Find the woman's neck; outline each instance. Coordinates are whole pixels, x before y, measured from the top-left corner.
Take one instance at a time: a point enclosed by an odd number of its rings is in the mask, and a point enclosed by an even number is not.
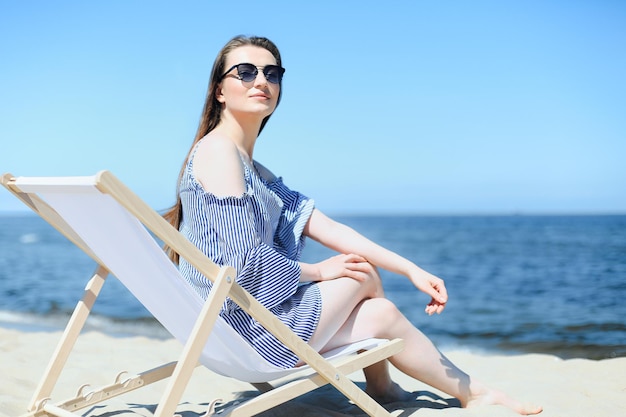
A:
[[[260,121],[258,122],[250,120],[244,122],[227,114],[223,114],[222,119],[215,130],[220,133],[229,138],[236,144],[242,154],[243,153],[252,163],[254,148],[260,127]]]

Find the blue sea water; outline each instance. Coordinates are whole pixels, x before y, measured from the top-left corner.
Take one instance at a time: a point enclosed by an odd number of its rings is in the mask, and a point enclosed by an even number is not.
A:
[[[579,357],[597,359],[626,355],[626,215],[600,216],[357,216],[337,218],[375,241],[397,252],[445,280],[450,299],[443,314],[429,317],[423,311],[429,297],[414,288],[406,278],[381,271],[387,297],[394,301],[407,317],[441,348],[508,353],[532,352],[553,354],[564,358]],[[0,326],[32,330],[56,330],[64,326],[95,267],[94,262],[38,217],[30,215],[1,215],[0,220]],[[87,327],[118,335],[141,334],[156,337],[168,337],[162,328],[117,280],[109,278],[96,304]],[[333,253],[311,241],[305,250],[304,262],[316,262]]]

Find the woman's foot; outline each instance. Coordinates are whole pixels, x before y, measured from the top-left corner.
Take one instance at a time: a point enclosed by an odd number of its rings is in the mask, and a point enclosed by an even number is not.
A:
[[[486,389],[483,393],[476,395],[462,406],[467,408],[485,405],[500,405],[505,406],[513,410],[522,415],[532,415],[542,413],[542,407],[537,405],[525,404],[511,398],[504,393],[496,390]]]

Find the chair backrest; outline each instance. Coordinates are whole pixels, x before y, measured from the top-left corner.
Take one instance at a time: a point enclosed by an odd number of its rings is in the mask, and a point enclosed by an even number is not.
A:
[[[101,192],[96,186],[97,178],[92,177],[17,177],[14,182],[23,192],[34,193],[56,211],[105,267],[118,279],[175,338],[184,343],[191,333],[194,324],[202,308],[204,301],[185,280],[146,227],[111,195]],[[220,374],[251,382],[263,382],[286,375],[291,371],[278,368],[266,361],[219,316],[213,331],[202,353],[201,362],[208,368]]]

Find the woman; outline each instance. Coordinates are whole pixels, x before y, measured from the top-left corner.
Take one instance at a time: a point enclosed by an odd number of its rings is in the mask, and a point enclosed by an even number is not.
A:
[[[267,169],[253,159],[254,147],[258,136],[280,101],[283,70],[279,50],[266,38],[240,36],[230,40],[220,52],[214,64],[199,128],[180,175],[177,204],[164,216],[217,264],[234,266],[238,272],[237,281],[311,346],[321,352],[370,337],[405,339],[405,350],[390,358],[391,363],[403,372],[457,398],[464,407],[486,404],[503,404],[522,414],[534,414],[541,411],[541,407],[525,406],[501,393],[486,387],[457,368],[384,296],[377,267],[406,276],[416,287],[432,297],[426,308],[427,314],[442,313],[447,301],[446,289],[443,281],[421,269],[408,260],[372,242],[345,225],[333,221],[314,207],[313,201],[287,187]],[[234,303],[226,301],[221,316],[248,341],[268,361],[282,367],[292,367],[298,365],[298,358],[255,322]],[[387,361],[383,361],[366,369],[366,391],[381,403],[400,399],[406,393],[390,379]],[[315,264],[307,264],[299,261],[305,237],[311,238],[341,254]],[[212,284],[183,259],[177,260],[182,274],[204,298]]]

